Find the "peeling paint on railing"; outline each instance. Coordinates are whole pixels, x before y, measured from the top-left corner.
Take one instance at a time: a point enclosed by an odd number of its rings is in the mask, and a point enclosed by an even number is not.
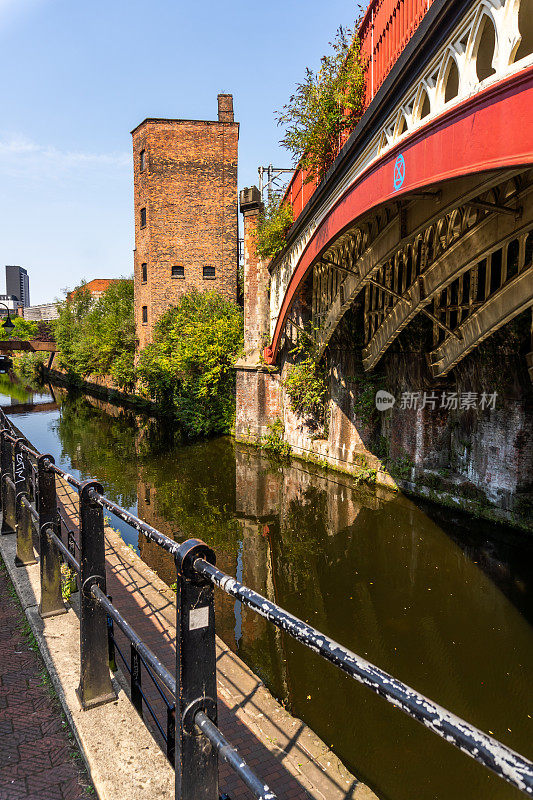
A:
[[[341,645],[306,623],[291,614],[202,559],[194,561],[194,569],[227,593],[338,667],[346,673],[428,728],[435,733],[527,794],[533,795],[533,763],[498,741],[432,701],[371,663]]]

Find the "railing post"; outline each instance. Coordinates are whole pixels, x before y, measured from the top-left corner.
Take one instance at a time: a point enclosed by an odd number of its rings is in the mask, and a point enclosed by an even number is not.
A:
[[[108,644],[108,657],[109,669],[113,672],[117,672],[117,666],[115,656],[114,629],[114,622],[111,616],[107,615],[107,622]],[[109,601],[112,602],[112,598],[109,594],[108,597]]]
[[[109,669],[107,627],[107,614],[91,593],[92,586],[97,585],[105,595],[106,591],[105,551],[103,509],[92,497],[93,492],[103,494],[103,487],[97,481],[89,480],[80,484],[79,497],[80,576],[80,638],[81,660],[80,684],[77,690],[79,699],[84,710],[115,700],[116,696],[112,686]]]
[[[5,416],[3,412],[0,414],[1,420],[0,424],[3,426],[0,429],[0,512],[3,508],[3,502],[4,498],[3,483],[4,467],[2,455],[2,452],[4,444],[4,436],[7,431],[7,429],[3,427],[5,420]]]
[[[23,499],[29,500],[30,478],[28,457],[21,447],[24,439],[17,439],[14,446],[15,463],[14,470],[16,492],[15,503],[16,531],[16,541],[17,547],[15,559],[16,566],[25,566],[37,563],[33,548],[33,519],[30,511],[24,503]]]
[[[176,800],[218,800],[218,754],[208,740],[195,726],[195,714],[201,710],[216,724],[217,720],[217,703],[214,594],[212,583],[194,571],[193,564],[198,557],[215,564],[215,554],[207,545],[198,540],[188,540],[180,546],[176,556],[177,578],[176,702],[175,791]]]
[[[48,537],[47,529],[51,529],[60,537],[60,529],[57,505],[55,475],[49,467],[49,463],[54,463],[54,458],[49,453],[38,456],[37,463],[37,509],[39,516],[39,542],[41,593],[39,608],[40,617],[45,618],[68,612],[62,599],[61,580],[61,568],[60,555],[57,549]]]
[[[8,483],[8,479],[13,481],[13,460],[12,443],[8,437],[10,432],[5,428],[1,433],[1,441],[0,445],[1,449],[0,457],[1,463],[1,477],[2,485],[1,489],[2,499],[2,523],[1,534],[7,534],[14,533],[16,524],[15,515],[15,500],[13,487]]]
[[[167,757],[171,764],[175,764],[175,705],[167,708],[167,741],[166,743]]]
[[[131,702],[141,717],[143,711],[142,704],[141,681],[141,658],[133,642],[130,646],[130,657],[131,679]]]

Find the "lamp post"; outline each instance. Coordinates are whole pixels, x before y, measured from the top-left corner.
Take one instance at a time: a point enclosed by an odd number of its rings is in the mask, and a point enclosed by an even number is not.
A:
[[[4,303],[0,302],[0,306],[3,306],[7,311],[7,319],[2,323],[2,327],[6,330],[9,331],[13,330],[15,326],[10,317],[10,310],[8,306]]]

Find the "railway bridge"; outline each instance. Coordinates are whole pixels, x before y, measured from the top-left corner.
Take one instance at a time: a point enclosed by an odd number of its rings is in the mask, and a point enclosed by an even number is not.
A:
[[[372,0],[360,25],[361,48],[367,62],[365,112],[320,185],[297,168],[289,184],[284,200],[292,205],[294,221],[284,249],[269,265],[256,259],[253,237],[261,202],[254,188],[240,193],[245,233],[245,356],[238,369],[237,435],[244,438],[262,435],[275,417],[283,420],[285,436],[297,454],[318,457],[344,469],[369,464],[386,483],[390,477],[384,463],[402,462],[402,476],[413,481],[432,471],[447,471],[449,493],[467,483],[471,498],[514,509],[533,482],[533,454],[531,450],[531,380],[533,373],[530,308],[533,304],[533,2],[521,0]],[[284,381],[293,364],[295,342],[312,336],[314,356],[329,373],[328,424],[320,430],[312,418],[293,414]],[[387,391],[393,404],[383,413],[372,413],[372,400],[379,387]],[[467,394],[470,405],[460,406]]]

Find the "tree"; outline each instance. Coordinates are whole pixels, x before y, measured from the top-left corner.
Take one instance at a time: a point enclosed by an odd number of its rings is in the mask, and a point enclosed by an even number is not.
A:
[[[263,259],[272,258],[285,247],[287,233],[293,221],[293,215],[292,206],[288,203],[282,203],[280,196],[274,195],[260,215],[256,231],[256,248],[258,256]]]
[[[133,281],[126,279],[120,279],[110,284],[104,293],[95,301],[84,281],[59,305],[59,317],[54,324],[55,337],[59,348],[61,365],[72,374],[82,378],[92,375],[110,375],[120,388],[131,390],[135,384],[134,362],[135,348],[135,332],[133,302]]]
[[[10,317],[14,325],[14,329],[5,329],[0,321],[0,340],[15,339],[28,341],[32,339],[36,336],[38,329],[37,323],[27,320],[19,316]]]
[[[194,290],[182,297],[177,305],[166,312],[155,327],[154,341],[141,352],[138,364],[138,374],[149,394],[163,406],[171,407],[180,424],[189,435],[194,436],[228,432],[233,424],[234,410],[234,364],[243,347],[243,319],[241,309],[233,302],[213,291],[203,293]]]

